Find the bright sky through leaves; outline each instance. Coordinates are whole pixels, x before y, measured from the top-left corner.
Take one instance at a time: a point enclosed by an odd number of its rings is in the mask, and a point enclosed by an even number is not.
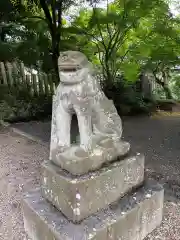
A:
[[[90,7],[87,1],[82,1],[84,2],[83,5],[81,0],[79,1],[82,3],[77,5],[79,6],[75,7],[70,7],[70,8],[66,14],[65,14],[64,18],[65,18],[67,22],[71,22],[71,19],[78,14],[79,10],[84,7],[84,8],[89,7],[90,9]],[[178,1],[176,0],[172,0],[170,4],[170,7],[172,14],[176,16],[176,15],[180,14],[180,5],[179,0]],[[106,8],[108,2],[109,3],[110,3],[114,1],[115,0],[101,0],[103,1],[99,1],[101,2],[96,5],[99,7]]]

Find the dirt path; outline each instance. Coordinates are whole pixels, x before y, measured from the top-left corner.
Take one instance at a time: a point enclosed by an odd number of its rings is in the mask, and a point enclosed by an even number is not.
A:
[[[146,174],[148,178],[156,179],[165,186],[165,193],[164,220],[161,226],[150,235],[146,240],[180,240],[180,133],[180,118],[154,120],[147,118],[131,118],[124,121],[124,139],[130,141],[134,150],[145,153],[146,157]],[[18,124],[19,129],[24,130],[32,135],[37,136],[45,142],[46,146],[30,141],[13,133],[7,129],[0,129],[0,240],[27,240],[23,227],[23,223],[21,213],[21,204],[22,194],[30,189],[37,187],[39,184],[39,175],[40,163],[45,159],[47,159],[49,151],[47,145],[49,141],[50,126],[49,122],[43,123],[32,122],[30,129],[28,124]]]
[[[39,186],[39,171],[40,163],[48,157],[48,149],[36,143],[34,143],[9,131],[4,129],[0,129],[0,240],[23,240],[27,239],[24,231],[22,218],[21,213],[21,204],[22,194],[30,189]]]

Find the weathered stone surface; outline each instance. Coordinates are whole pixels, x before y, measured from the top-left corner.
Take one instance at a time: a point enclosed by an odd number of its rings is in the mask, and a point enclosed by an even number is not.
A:
[[[23,207],[25,228],[32,240],[86,240],[90,239],[97,240],[119,240],[117,239],[126,240],[142,240],[161,223],[162,219],[163,204],[164,192],[162,187],[155,183],[148,183],[133,194],[124,197],[116,203],[103,210],[100,211],[84,220],[79,224],[74,224],[66,219],[62,214],[47,201],[41,197],[41,193],[39,190],[29,193],[25,198],[23,202]]]
[[[63,152],[58,154],[57,154],[56,150],[52,151],[52,156],[53,162],[62,168],[74,175],[81,175],[100,168],[104,163],[110,162],[117,159],[118,157],[122,157],[126,155],[129,151],[130,149],[130,145],[128,142],[120,141],[115,142],[111,139],[107,138],[103,139],[102,137],[102,140],[97,143],[93,150],[90,154],[80,147],[78,146],[67,148],[67,150]],[[95,138],[92,142],[96,142]]]
[[[131,190],[134,187],[139,186],[143,182],[144,178],[144,155],[133,155],[129,156],[123,160],[112,164],[99,170],[99,171],[89,173],[89,174],[78,177],[73,176],[62,170],[51,162],[49,161],[45,162],[42,167],[42,192],[43,196],[47,199],[61,211],[66,216],[71,220],[75,222],[81,221],[83,219],[102,208],[115,201]]]
[[[103,136],[117,141],[121,139],[122,133],[122,122],[114,105],[113,101],[107,98],[101,88],[100,82],[98,80],[95,76],[92,64],[91,64],[83,53],[75,51],[66,51],[61,53],[59,59],[58,58],[59,73],[61,81],[53,98],[52,121],[50,147],[50,159],[61,167],[61,156],[59,156],[59,152],[63,152],[68,148],[72,147],[71,140],[71,131],[70,133],[72,116],[74,113],[77,117],[80,139],[80,144],[75,144],[82,148],[87,152],[92,149],[92,145],[94,144],[94,136]]]

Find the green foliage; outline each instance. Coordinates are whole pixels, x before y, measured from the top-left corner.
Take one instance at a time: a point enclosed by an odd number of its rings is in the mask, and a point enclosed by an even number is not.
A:
[[[155,107],[155,103],[154,99],[151,99],[145,98],[141,91],[139,91],[139,90],[136,83],[128,82],[124,79],[122,77],[118,77],[113,85],[106,85],[104,88],[105,92],[108,97],[109,98],[113,100],[116,107],[120,115],[130,115],[145,114],[149,114]]]
[[[173,99],[180,100],[180,75],[177,71],[177,73],[173,73],[171,76],[170,83],[170,88],[174,97],[175,98]]]
[[[169,95],[168,86],[163,85],[165,81],[167,82],[168,75],[171,68],[179,63],[179,56],[180,52],[179,43],[180,39],[179,26],[179,20],[171,16],[169,7],[166,1],[162,0],[148,0],[126,1],[120,0],[107,5],[107,9],[103,9],[95,7],[91,10],[87,9],[83,9],[73,22],[73,32],[69,31],[72,27],[66,30],[76,38],[76,43],[81,51],[85,52],[95,64],[101,65],[105,81],[113,83],[115,81],[117,73],[121,73],[126,79],[126,80],[131,82],[137,80],[140,73],[145,72],[151,72],[158,83],[162,85],[167,96]],[[160,80],[159,75],[164,75]]]
[[[51,116],[52,102],[52,96],[41,95],[39,96],[32,96],[26,89],[22,89],[12,88],[10,89],[6,87],[1,87],[0,92],[0,120],[5,120],[10,122],[17,121],[28,121],[38,119],[42,119]]]
[[[94,3],[97,1],[89,1],[93,7],[89,8],[82,7],[84,1],[60,0],[26,0],[22,1],[14,0],[0,0],[0,61],[6,61],[21,60],[26,65],[37,67],[46,72],[55,71],[57,74],[57,59],[59,55],[59,51],[70,49],[83,51],[88,57],[103,73],[106,84],[115,90],[116,102],[121,102],[122,109],[122,102],[127,102],[129,106],[134,106],[133,109],[146,109],[149,103],[145,101],[142,93],[132,90],[141,73],[150,72],[153,76],[157,83],[161,85],[162,96],[166,98],[171,95],[169,91],[168,81],[173,66],[179,65],[180,45],[180,23],[179,18],[171,15],[169,7],[166,0],[138,0],[134,1],[120,0],[116,0],[108,4],[106,8],[100,8]],[[79,6],[80,10],[79,15],[73,16],[73,21],[68,25],[62,16],[69,15],[68,10],[70,6]],[[29,95],[28,100],[22,102],[18,97],[15,108],[27,109],[22,111],[29,115],[33,115],[31,108],[27,103],[33,101]],[[170,89],[175,97],[179,95],[177,76]],[[125,87],[121,86],[121,81],[117,79],[117,74],[123,75]],[[9,100],[16,95],[13,93],[8,93]],[[122,97],[118,101],[117,93],[122,93]],[[42,101],[37,99],[37,105],[33,103],[37,110],[38,101]],[[125,103],[124,109],[128,109]],[[7,101],[2,104],[8,104]],[[18,113],[15,115],[23,115]],[[12,109],[7,107],[7,110]],[[113,99],[113,92],[111,96]]]
[[[33,0],[20,2],[17,0],[1,0],[2,7],[1,9],[2,15],[8,24],[11,23],[8,27],[3,26],[5,33],[7,43],[0,45],[0,52],[3,59],[13,59],[17,57],[22,60],[25,64],[32,65],[36,65],[38,61],[46,72],[51,70],[54,66],[52,55],[58,56],[59,50],[74,49],[78,49],[86,53],[94,63],[102,65],[104,77],[110,81],[114,79],[117,71],[122,71],[124,76],[129,80],[136,80],[139,73],[143,70],[150,70],[158,72],[165,67],[177,63],[177,54],[179,51],[179,23],[177,18],[172,18],[169,11],[169,8],[165,0],[145,0],[129,1],[119,0],[109,4],[106,9],[98,8],[95,4],[93,9],[86,8],[82,8],[79,14],[68,29],[63,23],[62,12],[66,13],[67,9],[73,5],[79,6],[77,2],[69,0],[57,1]],[[61,14],[60,18],[62,26],[56,26],[58,21],[58,16],[55,12],[56,10]],[[21,29],[17,25],[11,25],[14,20],[21,25]],[[7,41],[8,33],[11,37]],[[102,55],[99,60],[99,53]],[[88,1],[92,3],[97,1]],[[62,7],[59,3],[62,2]]]

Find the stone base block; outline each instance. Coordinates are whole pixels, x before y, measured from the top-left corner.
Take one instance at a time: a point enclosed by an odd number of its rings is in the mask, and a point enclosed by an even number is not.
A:
[[[130,145],[128,142],[120,141],[115,142],[111,139],[107,138],[103,139],[103,138],[94,146],[93,150],[90,153],[82,149],[81,147],[77,146],[70,146],[72,147],[65,149],[67,150],[59,154],[59,150],[57,149],[51,152],[51,157],[53,162],[70,173],[74,175],[82,175],[94,170],[100,169],[103,164],[111,162],[121,157],[121,158],[128,154],[128,153],[130,149]],[[92,141],[96,143],[97,140]]]
[[[105,167],[98,171],[94,172],[78,177],[73,176],[64,171],[59,167],[58,167],[50,161],[45,162],[42,166],[42,195],[47,199],[63,213],[67,217],[74,222],[78,222],[96,212],[100,209],[105,207],[111,203],[122,197],[134,187],[141,185],[144,179],[144,155],[132,155],[121,161],[114,163],[107,167]]]
[[[71,222],[46,200],[41,197],[41,192],[38,190],[30,193],[25,198],[23,202],[23,206],[25,230],[26,230],[32,240],[107,240],[142,240],[162,222],[164,192],[161,186],[154,183],[148,183],[133,194],[127,195],[117,202],[91,216],[84,220],[79,224],[74,224]]]

